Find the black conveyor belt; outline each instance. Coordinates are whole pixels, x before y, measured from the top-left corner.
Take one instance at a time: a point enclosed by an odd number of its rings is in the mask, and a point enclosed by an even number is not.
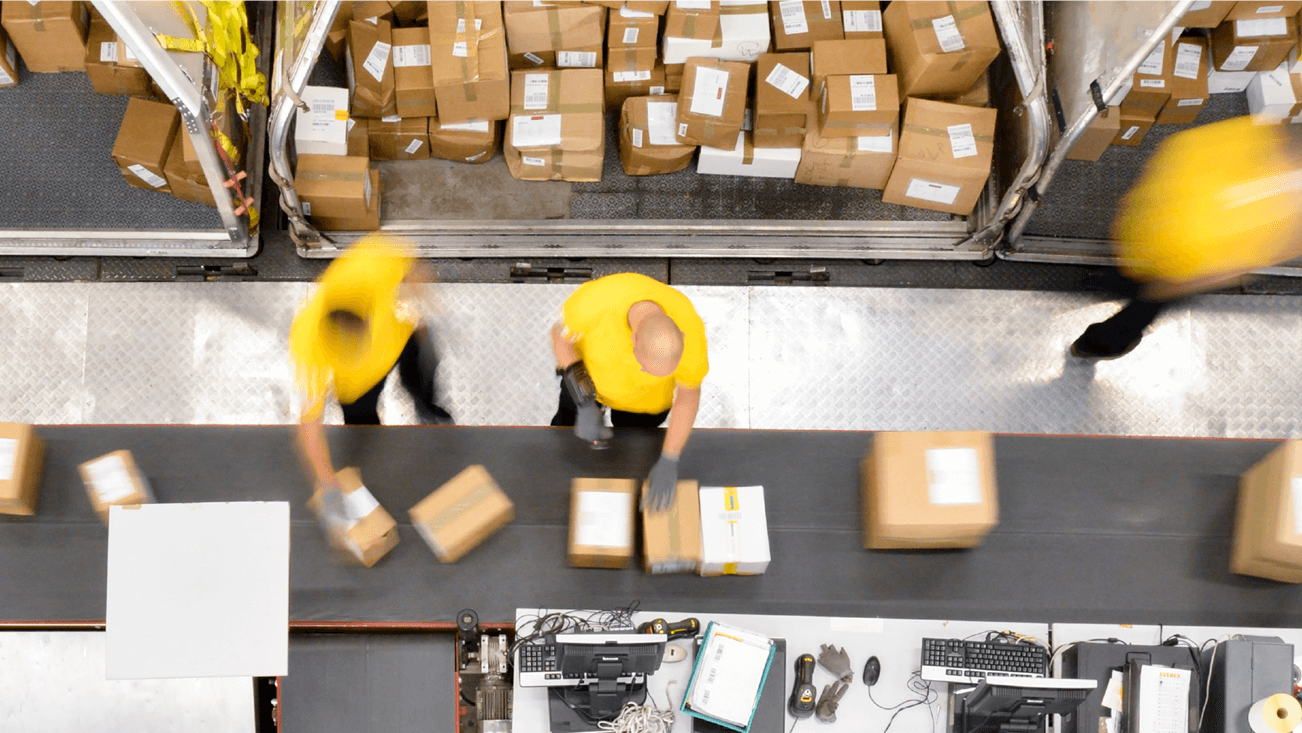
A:
[[[293,502],[291,613],[292,620],[353,621],[452,621],[459,608],[474,607],[483,621],[512,621],[515,607],[616,607],[638,598],[643,608],[687,611],[1058,622],[1166,623],[1302,627],[1302,589],[1228,573],[1228,557],[1238,476],[1276,445],[1263,441],[1001,436],[996,443],[1002,522],[979,549],[950,552],[867,552],[861,546],[858,464],[871,433],[697,430],[683,459],[682,474],[710,485],[765,485],[773,561],[766,575],[750,578],[649,577],[638,568],[616,571],[569,568],[564,561],[571,476],[643,477],[658,451],[658,432],[620,431],[611,450],[591,453],[565,429],[404,427],[331,429],[335,465],[360,465],[367,486],[401,523],[401,544],[372,570],[332,566],[316,524],[303,506],[309,486],[292,448],[292,427],[77,426],[41,428],[48,445],[39,514],[32,518],[0,517],[0,621],[63,621],[104,619],[106,530],[93,514],[76,471],[77,463],[119,448],[131,449],[162,502],[285,500]],[[455,565],[440,565],[407,522],[406,509],[472,462],[485,464],[516,503],[516,520]]]

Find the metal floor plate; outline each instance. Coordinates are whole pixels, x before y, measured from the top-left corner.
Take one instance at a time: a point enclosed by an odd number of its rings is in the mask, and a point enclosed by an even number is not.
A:
[[[1117,304],[1096,294],[973,290],[684,286],[707,325],[711,366],[697,426],[722,428],[894,430],[979,429],[1011,433],[1193,436],[1259,438],[1302,437],[1302,392],[1292,355],[1302,348],[1302,300],[1286,296],[1206,295],[1165,312],[1137,351],[1120,360],[1092,363],[1070,358],[1066,347],[1086,326],[1115,312]],[[308,283],[71,283],[0,285],[0,420],[49,424],[126,423],[273,424],[292,422],[298,411],[285,343],[293,313],[312,288]],[[425,308],[441,351],[439,394],[460,425],[543,425],[555,410],[558,388],[546,332],[574,285],[510,284],[446,284],[430,287]],[[400,425],[415,420],[411,400],[392,375],[380,405],[385,422]],[[338,423],[341,413],[333,406],[327,419]]]

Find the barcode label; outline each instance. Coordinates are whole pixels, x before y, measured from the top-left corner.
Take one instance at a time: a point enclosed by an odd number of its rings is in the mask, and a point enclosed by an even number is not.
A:
[[[832,19],[832,12],[829,0],[821,0],[821,6],[825,22]]]
[[[965,49],[965,45],[962,36],[957,27],[956,21],[952,15],[948,15],[932,20],[932,24],[939,43],[943,52],[949,53]]]
[[[954,159],[977,156],[977,147],[971,124],[951,125],[947,129]]]
[[[850,79],[851,97],[851,106],[853,111],[873,111],[877,110],[875,92],[875,79],[869,75],[852,75]]]
[[[465,18],[458,18],[456,33],[465,33],[466,29],[466,22]],[[482,24],[483,20],[479,18],[476,18],[475,23],[476,32],[482,29]]]
[[[118,59],[117,48],[117,42],[102,42],[100,45],[100,62],[117,63]]]
[[[613,80],[618,83],[634,82],[639,81],[646,81],[651,79],[651,71],[633,71],[629,72],[613,72]]]
[[[1271,18],[1269,19],[1253,19],[1236,21],[1235,32],[1238,37],[1286,36],[1288,32],[1287,18]]]
[[[797,100],[802,96],[809,85],[809,80],[793,70],[777,63],[764,81]]]
[[[381,117],[381,121],[387,123],[399,123],[402,121],[402,117],[398,115],[390,115],[390,116]]]
[[[652,86],[650,89],[650,95],[656,96],[665,94],[665,88],[662,86]]]
[[[128,167],[128,170],[152,187],[158,188],[166,184],[166,180],[139,164],[134,164]]]
[[[639,28],[630,27],[624,29],[623,38],[623,45],[631,45],[636,44],[639,34]]]
[[[567,68],[595,68],[597,56],[596,52],[577,52],[561,51],[557,53],[557,63],[558,67]]]
[[[1269,5],[1267,6],[1262,6],[1256,9],[1255,13],[1258,14],[1277,13],[1283,10],[1284,6],[1282,5]]]
[[[419,139],[413,139],[405,149],[406,154],[412,154],[418,151],[422,146],[424,141]]]
[[[542,58],[532,53],[526,52],[523,56],[532,63],[541,66],[544,62]]]
[[[1178,43],[1173,75],[1193,80],[1197,79],[1201,60],[1202,46],[1195,44]]]
[[[636,128],[632,129],[632,145],[639,148],[643,146],[643,130]]]
[[[1220,71],[1234,72],[1243,71],[1252,60],[1258,50],[1258,46],[1236,46],[1221,66]]]
[[[688,123],[679,123],[678,132],[678,136],[683,137],[687,136],[688,128]]]
[[[311,216],[311,205],[309,201],[304,200],[300,200],[302,208],[303,215],[307,216]]]
[[[378,40],[371,50],[363,64],[364,68],[370,73],[377,82],[381,82],[389,59],[391,45]]]
[[[1121,139],[1124,140],[1129,140],[1139,131],[1140,127],[1138,126],[1131,126],[1126,132],[1122,134]]]
[[[857,137],[857,151],[862,152],[885,153],[893,153],[892,137],[888,135],[886,136],[861,136]]]
[[[787,35],[791,35],[808,33],[808,26],[803,7],[803,0],[782,0],[779,4],[780,13],[784,30]]]
[[[1165,79],[1140,79],[1140,88],[1165,88]]]
[[[844,10],[843,15],[844,30],[848,33],[857,32],[882,32],[881,12],[877,10]]]
[[[522,161],[525,165],[536,166],[545,166],[546,162],[545,159],[527,156],[522,156]]]
[[[1182,99],[1177,101],[1177,106],[1180,107],[1199,106],[1203,104],[1204,100],[1202,99]]]
[[[467,43],[463,41],[461,42],[454,42],[452,49],[452,55],[456,57],[460,57],[464,58],[467,57]]]
[[[953,205],[961,188],[957,186],[946,185],[921,179],[911,179],[905,193],[905,196],[946,205]]]
[[[394,46],[394,67],[431,66],[431,53],[429,44],[419,44],[417,45]]]
[[[547,109],[548,105],[548,96],[549,74],[526,74],[523,107],[527,110]]]
[[[1145,75],[1156,76],[1163,75],[1164,65],[1165,41],[1162,41],[1150,54],[1138,68],[1137,73]]]

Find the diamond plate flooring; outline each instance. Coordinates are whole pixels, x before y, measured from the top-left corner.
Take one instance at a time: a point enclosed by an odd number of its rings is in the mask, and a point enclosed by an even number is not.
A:
[[[1095,294],[972,290],[683,286],[707,324],[711,368],[697,425],[724,428],[890,430],[979,429],[1013,433],[1153,435],[1261,438],[1302,437],[1302,391],[1294,355],[1302,348],[1302,299],[1286,296],[1207,295],[1165,312],[1137,351],[1120,360],[1094,363],[1074,360],[1065,351],[1085,326],[1114,312],[1118,304]],[[298,407],[285,345],[293,313],[313,287],[306,283],[0,284],[0,420],[48,424],[173,423],[248,424],[293,422]],[[445,405],[462,425],[544,425],[554,411],[558,390],[546,333],[574,285],[510,284],[441,284],[426,289],[423,310],[435,329],[442,358],[438,385]],[[393,376],[380,402],[383,419],[395,425],[414,422],[414,407]],[[333,405],[327,419],[338,423],[341,412]]]

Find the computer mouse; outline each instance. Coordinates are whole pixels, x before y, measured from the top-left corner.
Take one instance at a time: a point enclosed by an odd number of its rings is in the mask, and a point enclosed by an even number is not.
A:
[[[679,646],[673,645],[667,645],[663,657],[663,663],[671,663],[680,662],[686,660],[688,655],[686,650]]]
[[[866,662],[862,677],[864,684],[871,687],[876,684],[879,679],[881,671],[881,666],[877,656],[871,656]]]

